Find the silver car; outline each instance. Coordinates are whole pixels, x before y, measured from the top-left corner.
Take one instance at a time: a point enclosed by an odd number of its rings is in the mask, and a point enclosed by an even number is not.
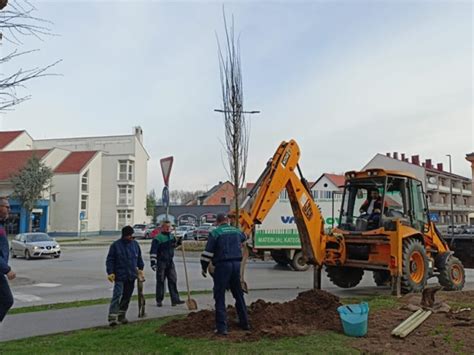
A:
[[[46,233],[24,233],[22,234],[18,234],[12,241],[10,250],[12,258],[16,258],[18,256],[24,257],[28,260],[32,258],[38,258],[44,256],[59,258],[61,253],[60,247],[58,243]]]

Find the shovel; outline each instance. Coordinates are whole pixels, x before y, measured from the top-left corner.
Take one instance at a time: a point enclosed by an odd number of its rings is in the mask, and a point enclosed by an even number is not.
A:
[[[145,282],[145,279],[143,278],[139,275],[137,279],[138,299],[138,318],[142,318],[146,317],[145,306],[146,302],[145,300],[143,283]]]
[[[197,310],[197,301],[191,298],[189,283],[187,269],[185,256],[185,252],[184,243],[183,244],[182,242],[181,247],[182,254],[186,280],[187,292],[188,296],[186,302],[185,300],[188,310]]]
[[[247,261],[249,254],[248,246],[244,243],[242,253],[242,258],[240,272],[240,279],[242,291],[245,293],[248,293],[248,287],[246,282],[244,278],[244,274],[246,266]]]

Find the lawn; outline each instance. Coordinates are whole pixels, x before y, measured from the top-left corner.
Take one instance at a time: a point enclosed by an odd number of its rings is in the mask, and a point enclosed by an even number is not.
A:
[[[96,353],[107,354],[118,353],[139,354],[148,353],[171,354],[311,354],[318,353],[343,354],[358,353],[346,344],[350,339],[340,334],[325,332],[303,337],[274,340],[262,340],[257,342],[241,343],[235,343],[224,340],[211,341],[207,340],[194,340],[182,338],[169,337],[156,332],[158,327],[173,318],[164,318],[154,320],[144,321],[114,328],[97,328],[56,335],[31,338],[23,340],[5,342],[0,345],[0,353],[11,354],[29,354],[33,353],[50,354]]]

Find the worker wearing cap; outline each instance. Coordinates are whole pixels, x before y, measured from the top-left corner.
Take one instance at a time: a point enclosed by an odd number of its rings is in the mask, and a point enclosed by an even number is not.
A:
[[[152,241],[150,252],[150,262],[152,270],[156,272],[156,303],[158,307],[162,307],[162,303],[164,298],[165,283],[165,279],[167,279],[172,307],[184,303],[182,300],[181,302],[177,288],[177,275],[175,265],[173,260],[174,256],[174,250],[179,244],[174,235],[171,234],[171,225],[169,221],[163,221],[161,227],[161,231]]]
[[[205,250],[201,256],[202,276],[207,277],[207,269],[211,261],[215,268],[213,277],[214,283],[213,291],[215,301],[216,335],[227,335],[228,331],[227,324],[227,316],[225,302],[225,291],[229,287],[235,300],[235,304],[239,318],[239,324],[242,329],[246,330],[250,329],[245,301],[240,281],[240,268],[242,257],[242,244],[246,238],[244,234],[238,229],[228,224],[227,216],[223,214],[217,214],[217,221],[218,227],[210,233],[208,239]]]
[[[124,324],[128,323],[126,315],[130,300],[134,290],[135,281],[138,277],[144,281],[144,275],[143,271],[144,267],[140,246],[133,238],[134,229],[130,226],[124,226],[121,232],[121,238],[113,243],[110,247],[106,262],[106,268],[109,281],[114,283],[113,295],[109,309],[108,321],[110,326],[114,326],[120,323]]]

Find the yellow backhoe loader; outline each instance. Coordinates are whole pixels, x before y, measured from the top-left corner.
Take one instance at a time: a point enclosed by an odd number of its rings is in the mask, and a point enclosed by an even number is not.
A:
[[[341,208],[339,225],[329,233],[324,233],[324,220],[318,207],[313,200],[308,184],[301,172],[298,162],[300,158],[300,149],[294,140],[281,143],[252,189],[248,194],[239,212],[240,227],[249,238],[249,247],[252,247],[252,235],[256,224],[262,223],[283,189],[287,190],[302,246],[305,259],[315,267],[315,287],[320,289],[321,279],[321,268],[324,266],[330,280],[339,287],[350,288],[356,286],[361,280],[365,270],[373,271],[375,281],[377,285],[391,283],[393,293],[397,294],[422,291],[429,278],[437,276],[440,284],[447,290],[461,290],[465,282],[465,274],[463,265],[453,254],[434,224],[429,219],[429,212],[422,182],[407,173],[377,169],[371,169],[359,172],[351,171],[345,174],[346,180]],[[244,286],[243,273],[246,262],[242,262],[242,280]]]

